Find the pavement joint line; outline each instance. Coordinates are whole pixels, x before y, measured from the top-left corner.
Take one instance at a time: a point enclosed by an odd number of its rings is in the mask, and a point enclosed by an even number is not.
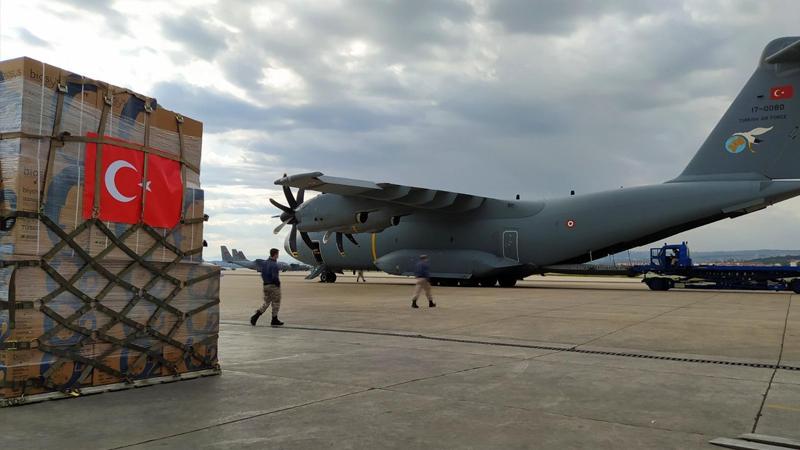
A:
[[[776,363],[776,367],[773,371],[763,397],[757,413],[754,419],[754,422],[751,433],[756,433],[759,422],[763,414],[764,407],[776,374],[782,360],[789,318],[793,299],[794,299],[795,295],[790,295],[786,310],[786,314],[778,359]]]
[[[337,399],[370,391],[375,390],[373,387],[352,392],[347,393],[332,397],[312,401],[297,405],[290,406],[249,416],[231,420],[213,424],[186,431],[165,436],[158,437],[138,442],[115,447],[108,448],[108,450],[115,450],[132,447],[164,440],[193,433],[223,426],[241,422],[273,414],[292,410]]]
[[[682,357],[648,354],[631,352],[582,349],[573,345],[560,347],[555,346],[502,342],[483,341],[475,339],[452,338],[446,337],[384,331],[373,331],[346,329],[337,329],[317,327],[295,326],[283,326],[282,329],[330,332],[343,333],[423,339],[447,342],[453,342],[504,347],[524,348],[542,350],[552,350],[558,352],[563,352],[647,359],[667,361],[747,367],[800,371],[800,366],[752,362],[748,361],[735,361],[687,357]],[[245,326],[251,326],[243,322],[220,322],[232,325]]]
[[[410,383],[427,380],[434,379],[446,376],[478,370],[483,368],[492,367],[496,364],[487,364],[484,365],[462,369],[455,371],[443,373],[421,378],[409,380],[384,386],[380,387],[375,387],[375,389],[381,389],[390,390],[390,388]]]
[[[634,428],[646,430],[655,430],[700,436],[704,438],[711,438],[712,435],[701,432],[669,428],[657,426],[607,420],[594,417],[589,417],[540,409],[527,408],[522,406],[496,403],[460,398],[450,398],[435,394],[398,390],[388,387],[384,388],[375,388],[376,391],[383,391],[408,395],[424,397],[433,397],[458,403],[482,405],[504,408],[563,418],[584,420],[588,421]]]
[[[311,383],[326,384],[336,386],[340,386],[352,388],[373,389],[375,387],[355,384],[341,383],[331,381],[307,378],[302,378],[291,376],[281,375],[273,373],[263,373],[247,371],[241,368],[237,368],[235,369],[223,369],[223,376],[225,372],[230,372],[237,374],[256,377],[271,378],[276,378]]]
[[[701,299],[694,302],[688,303],[657,314],[653,316],[648,318],[632,324],[626,325],[620,328],[609,332],[605,334],[591,339],[587,341],[577,345],[573,348],[576,348],[587,345],[621,331],[627,329],[640,325],[649,321],[654,320],[665,315],[676,311],[685,308],[692,306],[707,299]],[[720,294],[715,294],[717,295],[710,297],[713,298]]]

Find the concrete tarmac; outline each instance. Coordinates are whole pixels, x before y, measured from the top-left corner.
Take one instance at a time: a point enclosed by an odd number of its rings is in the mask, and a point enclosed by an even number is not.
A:
[[[707,441],[751,432],[800,439],[800,306],[792,293],[680,290],[653,292],[633,278],[530,277],[515,288],[433,288],[438,308],[409,308],[413,280],[367,273],[367,284],[356,284],[353,276],[340,276],[335,285],[304,281],[301,274],[283,273],[282,328],[269,328],[267,316],[254,328],[246,321],[260,302],[260,278],[252,271],[223,272],[219,376],[0,410],[0,434],[4,448],[254,448],[306,449],[331,448],[600,448],[673,449],[712,448]]]

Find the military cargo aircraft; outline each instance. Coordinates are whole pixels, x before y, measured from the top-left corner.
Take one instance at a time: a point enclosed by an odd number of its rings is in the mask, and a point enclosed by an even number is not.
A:
[[[318,172],[285,176],[274,183],[282,185],[288,206],[269,199],[281,212],[276,234],[287,224],[291,228],[285,242],[286,250],[301,261],[318,266],[323,281],[336,281],[335,273],[343,269],[376,269],[399,275],[411,275],[419,254],[429,255],[433,283],[510,287],[523,277],[544,271],[545,266],[585,262],[724,219],[748,214],[800,194],[800,98],[795,98],[795,86],[800,85],[800,36],[775,39],[765,47],[754,74],[681,174],[665,183],[536,201],[505,200],[439,190],[334,177]],[[322,193],[304,203],[305,189]],[[297,247],[297,234],[306,245]],[[295,198],[290,187],[300,189]]]

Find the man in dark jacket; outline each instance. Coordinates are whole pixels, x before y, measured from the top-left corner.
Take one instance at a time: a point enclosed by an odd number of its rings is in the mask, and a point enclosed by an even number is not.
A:
[[[279,269],[277,261],[279,250],[273,247],[270,251],[270,256],[264,263],[261,268],[261,275],[263,283],[263,304],[254,314],[250,320],[251,325],[255,326],[259,318],[267,309],[272,304],[272,317],[271,326],[280,326],[284,323],[278,320],[278,314],[280,307],[281,299],[281,295],[279,273]]]
[[[430,274],[427,255],[421,255],[415,269],[416,285],[412,301],[412,308],[418,308],[416,301],[422,291],[424,291],[429,303],[429,307],[435,307],[436,305],[433,301],[431,293]]]

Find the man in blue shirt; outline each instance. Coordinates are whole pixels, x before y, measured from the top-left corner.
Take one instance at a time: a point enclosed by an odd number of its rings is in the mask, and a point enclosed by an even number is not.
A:
[[[435,307],[436,305],[433,301],[431,293],[430,277],[430,273],[427,255],[421,255],[415,269],[416,285],[413,297],[412,298],[412,308],[418,308],[416,301],[422,291],[424,291],[429,302],[429,307]]]
[[[267,309],[272,304],[272,317],[271,326],[280,326],[284,323],[278,320],[278,313],[280,308],[281,298],[279,271],[277,260],[279,252],[275,247],[270,250],[270,256],[264,263],[261,268],[261,275],[263,283],[263,297],[264,303],[254,314],[250,319],[251,325],[255,326],[259,318]]]

